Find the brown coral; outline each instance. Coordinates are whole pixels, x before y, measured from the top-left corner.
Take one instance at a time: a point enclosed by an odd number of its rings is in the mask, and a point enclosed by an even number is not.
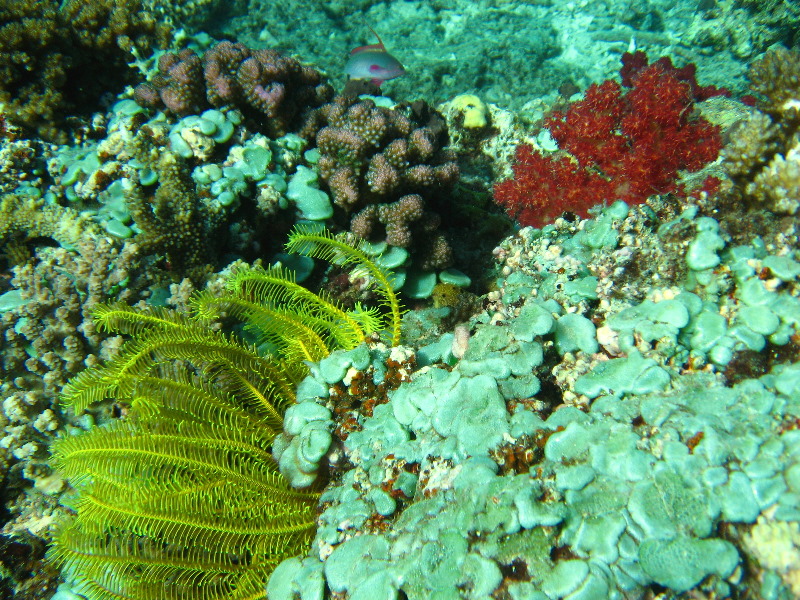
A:
[[[99,233],[99,228],[86,216],[73,209],[53,204],[45,204],[43,200],[6,193],[0,200],[0,245],[16,239],[25,240],[37,237],[47,237],[65,245],[72,245],[87,234],[91,235]]]
[[[86,114],[99,107],[100,96],[107,91],[117,91],[132,81],[135,72],[127,66],[134,51],[142,55],[149,55],[153,48],[166,46],[168,34],[166,26],[157,24],[154,18],[142,8],[141,0],[100,0],[92,3],[81,0],[69,0],[63,4],[54,0],[5,0],[0,3],[0,102],[6,105],[6,117],[44,138],[65,142],[68,116]]]
[[[159,174],[159,185],[151,195],[145,187],[134,181],[126,192],[126,197],[131,216],[142,232],[133,238],[145,253],[164,254],[168,267],[179,271],[202,267],[208,255],[208,240],[213,238],[209,233],[220,221],[199,198],[188,168],[179,157],[170,152],[165,152],[151,165]]]
[[[781,47],[770,49],[763,57],[752,64],[748,74],[751,84],[751,89],[761,96],[760,108],[771,114],[782,115],[789,117],[796,116],[800,110],[800,53]]]
[[[199,56],[189,49],[165,54],[159,59],[158,72],[152,80],[136,86],[134,98],[140,105],[153,108],[162,108],[180,116],[199,112],[207,107],[235,106],[251,116],[272,136],[280,136],[290,131],[296,120],[306,109],[318,106],[331,98],[332,90],[321,73],[310,67],[303,65],[297,60],[270,49],[254,50],[242,44],[223,41]]]
[[[751,207],[764,208],[777,215],[794,215],[800,208],[800,114],[800,53],[777,47],[752,64],[749,74],[752,90],[758,94],[758,110],[753,110],[747,119],[732,128],[729,141],[722,153],[724,170],[734,185],[728,195],[735,201]]]
[[[429,207],[433,198],[449,190],[458,181],[459,171],[452,154],[442,149],[446,139],[440,115],[422,106],[416,111],[409,107],[390,108],[378,106],[370,99],[360,99],[342,95],[312,113],[302,133],[308,137],[315,137],[320,156],[318,164],[321,179],[329,190],[334,202],[350,219],[350,231],[362,238],[375,240],[383,238],[389,245],[409,248],[421,256],[436,247],[436,257],[432,260],[422,259],[429,269],[445,266],[451,261],[449,246],[443,236],[437,231],[439,220]]]

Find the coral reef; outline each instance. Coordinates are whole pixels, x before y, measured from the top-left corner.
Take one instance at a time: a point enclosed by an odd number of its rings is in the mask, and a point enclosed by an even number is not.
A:
[[[530,145],[520,145],[517,150],[514,177],[496,184],[494,189],[495,200],[523,225],[542,226],[566,210],[585,217],[588,208],[599,202],[617,199],[638,203],[657,193],[663,194],[678,190],[677,177],[679,170],[696,171],[717,158],[721,145],[717,129],[701,117],[692,117],[693,100],[723,93],[719,90],[698,87],[692,69],[679,70],[663,59],[647,65],[643,53],[623,55],[622,83],[631,88],[623,94],[619,85],[611,80],[590,86],[583,99],[571,105],[566,112],[555,111],[544,122],[565,155],[551,157],[535,152]]]
[[[4,105],[5,117],[43,138],[51,140],[67,141],[68,117],[75,115],[86,115],[99,106],[102,94],[112,90],[120,90],[125,84],[133,81],[135,72],[126,65],[136,56],[148,56],[154,48],[166,46],[169,31],[144,9],[140,0],[86,2],[82,0],[27,2],[16,0],[5,0],[0,7],[0,100]],[[106,73],[103,77],[96,77],[98,72]]]
[[[797,3],[774,0],[598,0],[591,2],[479,0],[304,1],[0,0],[0,324],[0,597],[17,600],[175,597],[310,600],[418,599],[591,600],[657,597],[792,599],[800,589],[800,116]],[[346,51],[369,41],[370,23],[407,70],[376,98],[343,83]],[[493,188],[525,225],[514,223],[492,199]]]
[[[344,244],[327,233],[299,229],[292,233],[286,248],[328,258],[370,274],[389,311],[386,317],[360,307],[348,312],[323,295],[316,295],[298,284],[284,267],[236,269],[228,275],[223,294],[203,293],[192,298],[193,318],[161,309],[137,311],[122,303],[100,305],[94,312],[99,329],[132,335],[114,359],[79,374],[64,387],[63,402],[78,412],[110,396],[126,407],[127,417],[78,435],[63,435],[53,443],[53,464],[71,481],[80,497],[76,517],[61,524],[48,555],[71,576],[77,589],[94,600],[164,598],[243,599],[262,596],[267,577],[278,561],[303,549],[313,529],[318,493],[292,491],[268,450],[282,425],[284,411],[295,402],[295,386],[307,371],[305,361],[318,361],[335,348],[351,349],[386,327],[390,340],[399,334],[400,307],[384,270],[370,261],[361,249]],[[218,320],[224,313],[244,320],[243,335],[222,331]],[[330,435],[320,430],[300,447],[303,453],[312,453]],[[284,449],[283,461],[304,460],[291,446]]]
[[[784,44],[790,47],[797,42],[797,25],[800,21],[800,9],[795,4],[783,2],[779,0],[736,0],[728,2],[717,2],[711,3],[693,19],[685,34],[687,43],[704,49],[722,52],[728,51],[738,58],[752,59],[776,43]]]
[[[750,245],[730,246],[720,235],[718,222],[700,215],[689,198],[678,218],[655,225],[650,208],[615,203],[587,222],[570,223],[562,219],[546,230],[524,228],[495,251],[501,274],[481,313],[470,321],[467,336],[448,333],[420,348],[365,349],[331,353],[298,387],[298,403],[288,411],[282,436],[292,441],[322,430],[334,433],[327,456],[281,470],[298,486],[308,485],[326,460],[336,477],[321,496],[322,515],[310,556],[283,561],[270,579],[268,598],[279,600],[330,593],[331,597],[483,598],[507,593],[513,598],[608,598],[639,595],[655,585],[679,592],[732,596],[752,586],[773,598],[789,598],[780,578],[791,586],[791,565],[777,565],[766,544],[775,536],[759,528],[742,537],[761,516],[776,530],[798,519],[796,470],[798,345],[800,330],[800,262],[790,243],[767,251],[758,237]],[[632,266],[637,246],[657,248],[651,273],[629,274],[643,289],[641,302],[617,293],[616,284]],[[782,349],[761,369],[730,385],[727,370],[737,355],[769,346]],[[756,555],[765,569],[751,581],[741,565]],[[775,279],[767,282],[760,275],[766,267]]]
[[[318,106],[331,98],[332,90],[318,71],[274,50],[253,50],[240,43],[222,41],[199,57],[193,50],[185,49],[178,53],[165,53],[159,57],[158,72],[149,82],[140,84],[135,89],[134,97],[141,105],[153,108],[163,108],[180,116],[199,113],[208,107],[236,106],[255,118],[270,136],[284,135],[299,123],[299,118],[304,110]]]
[[[338,96],[332,101],[314,112],[302,131],[306,136],[316,131],[316,144],[320,154],[318,168],[321,179],[330,190],[333,201],[350,219],[349,230],[361,238],[375,241],[383,239],[391,246],[410,248],[424,258],[422,268],[429,270],[447,267],[452,261],[449,246],[439,230],[440,218],[430,207],[432,198],[449,190],[457,182],[459,170],[451,155],[442,149],[446,139],[446,129],[440,116],[422,103],[418,106],[390,108],[376,105],[371,99],[359,99],[348,96]]]
[[[758,96],[756,106],[731,132],[731,140],[723,152],[725,172],[734,186],[727,191],[727,202],[770,211],[778,215],[795,215],[800,207],[800,120],[800,53],[779,47],[771,50],[752,64],[749,73],[752,91]]]

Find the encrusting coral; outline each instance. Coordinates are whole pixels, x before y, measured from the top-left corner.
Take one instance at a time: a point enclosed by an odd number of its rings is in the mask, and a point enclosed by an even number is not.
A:
[[[571,105],[566,112],[554,111],[544,122],[564,153],[555,157],[542,155],[525,143],[517,147],[514,177],[494,185],[495,200],[523,225],[543,226],[567,210],[584,217],[588,208],[603,201],[623,200],[630,203],[641,203],[652,195],[677,191],[678,170],[696,171],[717,157],[721,144],[717,128],[701,117],[692,117],[693,101],[727,93],[712,87],[700,87],[694,79],[694,69],[677,69],[664,58],[648,65],[643,53],[623,55],[622,84],[630,89],[623,93],[620,84],[610,80],[590,86],[581,100]]]
[[[198,114],[208,107],[236,106],[257,119],[269,135],[278,136],[285,134],[298,124],[298,118],[306,108],[318,106],[330,99],[333,90],[318,71],[272,49],[253,50],[243,44],[223,41],[205,52],[202,58],[189,48],[177,53],[164,53],[158,61],[158,73],[148,82],[140,84],[135,89],[134,98],[140,105],[153,108],[164,108],[177,115]]]
[[[105,0],[89,2],[82,0],[27,2],[23,0],[4,0],[0,5],[0,102],[6,105],[4,109],[7,118],[46,139],[60,141],[66,141],[67,118],[75,114],[83,115],[98,107],[101,95],[114,88],[120,89],[134,80],[135,72],[127,64],[137,55],[148,56],[155,47],[165,47],[169,30],[142,8],[141,0]],[[104,77],[97,78],[96,72],[104,72]]]

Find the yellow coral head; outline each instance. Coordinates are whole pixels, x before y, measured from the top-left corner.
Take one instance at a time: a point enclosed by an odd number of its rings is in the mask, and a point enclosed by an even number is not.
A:
[[[488,123],[488,109],[485,103],[477,96],[470,94],[463,94],[455,97],[451,101],[451,105],[455,112],[463,115],[463,127],[467,129],[480,129],[486,127]]]

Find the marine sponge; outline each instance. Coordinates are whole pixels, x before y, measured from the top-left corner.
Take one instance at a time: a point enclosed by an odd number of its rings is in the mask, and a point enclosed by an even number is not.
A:
[[[469,130],[484,129],[489,123],[489,112],[487,106],[478,96],[471,94],[460,94],[448,102],[449,108],[457,114],[456,123]]]

